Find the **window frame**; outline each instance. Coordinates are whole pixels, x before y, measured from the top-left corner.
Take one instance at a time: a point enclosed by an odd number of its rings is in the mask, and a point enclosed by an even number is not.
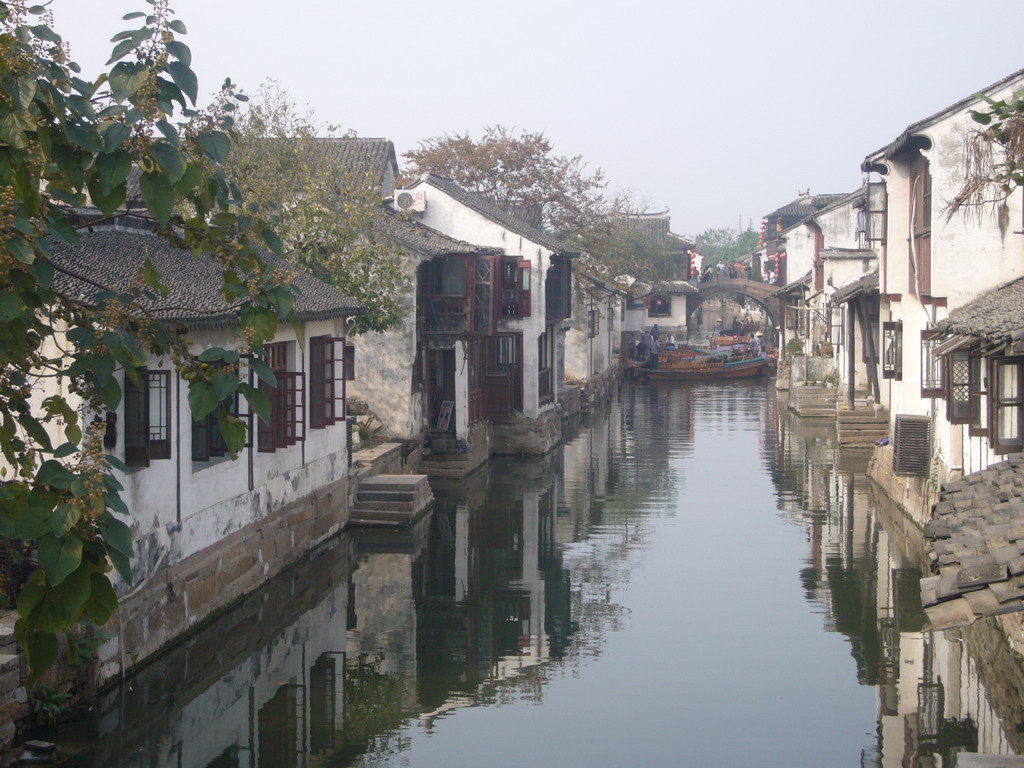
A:
[[[347,348],[344,337],[323,336],[310,338],[309,401],[309,429],[322,429],[344,420],[346,396],[345,380],[345,352]]]
[[[991,359],[991,373],[989,382],[991,407],[990,412],[990,446],[995,453],[1002,454],[1020,451],[1024,446],[1024,358],[1018,357],[1000,358]],[[1000,430],[1001,413],[1002,409],[1015,409],[1017,413],[1013,417],[1016,429],[1016,437],[1012,440],[1001,437]],[[1016,390],[1015,394],[1002,396],[1002,371],[1003,367],[1015,369],[1011,372]]]
[[[970,422],[970,353],[966,350],[956,350],[945,356],[943,376],[945,383],[946,417],[951,424],[966,424]]]
[[[991,373],[989,357],[978,354],[970,354],[969,391],[970,415],[968,432],[970,436],[981,436],[986,437],[991,434],[989,393]]]
[[[668,294],[652,294],[648,307],[647,312],[648,317],[672,317],[672,297]],[[657,304],[658,310],[654,310]],[[664,309],[661,309],[662,305],[664,305]]]
[[[902,343],[902,321],[883,321],[881,330],[882,348],[881,362],[883,379],[902,380],[902,360],[903,356]]]
[[[934,329],[926,329],[921,331],[920,366],[920,374],[921,394],[922,398],[944,398],[948,397],[945,383],[946,379],[945,372],[946,366],[944,358],[934,354],[935,349],[939,344],[942,334]]]
[[[258,388],[267,395],[271,406],[271,419],[269,423],[258,417],[257,427],[257,451],[261,453],[272,453],[281,448],[289,447],[305,440],[305,373],[288,370],[293,341],[266,343],[263,361],[273,372],[277,380],[277,385],[273,387],[261,379]]]
[[[148,467],[153,460],[168,460],[172,458],[172,447],[171,416],[172,412],[171,381],[171,370],[150,369],[143,366],[137,369],[141,390],[126,370],[124,378],[124,463],[130,467]],[[156,429],[162,430],[163,438],[153,438],[155,415],[162,416],[162,425],[157,422]],[[155,394],[157,398],[156,404],[153,400]]]

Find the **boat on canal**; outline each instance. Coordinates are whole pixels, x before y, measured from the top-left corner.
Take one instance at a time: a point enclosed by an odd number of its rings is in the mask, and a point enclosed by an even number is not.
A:
[[[768,355],[755,348],[748,337],[723,337],[712,340],[713,348],[683,346],[661,350],[655,359],[648,357],[643,360],[629,360],[624,371],[628,375],[647,380],[706,380],[750,378],[761,375],[769,363]]]

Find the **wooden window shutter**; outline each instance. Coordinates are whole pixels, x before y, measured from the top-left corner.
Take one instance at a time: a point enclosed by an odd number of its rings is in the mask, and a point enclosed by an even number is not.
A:
[[[328,412],[328,401],[333,407],[333,398],[329,392],[328,369],[329,365],[327,361],[328,353],[333,357],[331,350],[333,346],[327,337],[315,337],[310,340],[310,408],[309,417],[310,427],[315,429],[324,427],[330,422]]]
[[[893,437],[893,461],[892,466],[894,475],[908,477],[928,477],[931,463],[931,424],[929,416],[921,416],[896,414]]]
[[[124,458],[126,466],[149,466],[148,436],[149,432],[148,409],[148,380],[146,368],[141,368],[136,370],[137,380],[126,373],[124,379],[124,429],[125,449]]]

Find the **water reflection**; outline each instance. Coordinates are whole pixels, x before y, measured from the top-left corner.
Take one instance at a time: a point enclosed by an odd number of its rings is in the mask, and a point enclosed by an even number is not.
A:
[[[859,759],[862,766],[941,766],[959,749],[1012,755],[1024,748],[1023,673],[998,618],[956,632],[928,633],[916,587],[925,560],[918,532],[874,494],[864,474],[866,455],[837,451],[830,425],[793,419],[762,382],[718,385],[624,385],[617,403],[592,417],[563,448],[543,459],[496,459],[463,482],[436,481],[434,513],[405,533],[370,531],[339,537],[101,699],[94,719],[61,742],[82,744],[75,765],[202,768],[304,766],[629,764],[810,765]]]

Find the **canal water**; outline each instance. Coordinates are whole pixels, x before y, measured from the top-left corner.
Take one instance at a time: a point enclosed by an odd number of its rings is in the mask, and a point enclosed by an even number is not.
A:
[[[838,452],[830,425],[797,420],[780,408],[770,383],[648,384],[626,382],[615,401],[580,425],[563,447],[543,459],[496,459],[465,481],[435,483],[435,511],[409,532],[366,531],[342,535],[102,697],[88,719],[59,733],[73,765],[197,768],[536,766],[942,766],[960,750],[1013,754],[1024,748],[1024,673],[995,621],[944,633],[927,633],[916,587],[924,554],[915,531],[873,494],[865,475],[866,455]]]

